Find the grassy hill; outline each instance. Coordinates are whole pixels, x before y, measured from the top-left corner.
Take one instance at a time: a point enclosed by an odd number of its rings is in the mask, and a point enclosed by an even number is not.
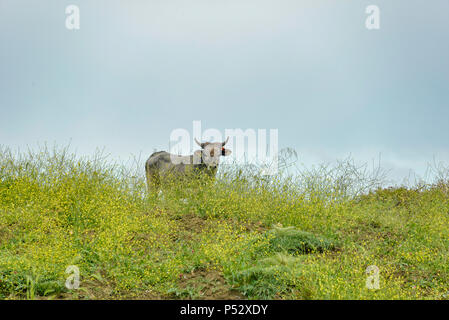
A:
[[[161,194],[147,194],[142,171],[137,178],[101,157],[79,158],[63,149],[50,150],[46,148],[33,152],[13,154],[6,148],[0,148],[0,299],[303,299],[449,299],[449,183],[441,179],[435,183],[413,187],[376,189],[359,168],[343,164],[333,172],[324,168],[293,178],[278,176],[262,176],[235,166],[223,170],[215,181],[200,179],[166,187]],[[71,274],[66,272],[68,266],[76,266],[80,272],[79,289],[66,289],[65,282]],[[368,266],[378,266],[379,289],[367,289],[367,271]]]

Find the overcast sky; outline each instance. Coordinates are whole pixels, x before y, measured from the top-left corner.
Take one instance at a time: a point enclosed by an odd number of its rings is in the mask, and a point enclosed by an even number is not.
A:
[[[131,154],[149,156],[154,149],[168,149],[170,133],[178,127],[192,131],[192,121],[200,120],[203,128],[278,129],[280,148],[291,147],[297,150],[300,160],[308,165],[343,158],[351,154],[357,161],[371,161],[381,154],[382,164],[397,179],[407,176],[411,169],[423,175],[427,163],[434,160],[449,162],[449,0],[390,0],[354,1],[342,0],[135,0],[131,1],[101,0],[92,1],[82,0],[0,0],[0,144],[16,148],[30,146],[45,142],[72,146],[79,154],[92,154],[97,147],[104,147],[115,158],[127,159]],[[80,8],[80,30],[67,30],[65,7],[72,3]],[[367,5],[377,5],[380,9],[380,30],[368,30],[365,26]]]

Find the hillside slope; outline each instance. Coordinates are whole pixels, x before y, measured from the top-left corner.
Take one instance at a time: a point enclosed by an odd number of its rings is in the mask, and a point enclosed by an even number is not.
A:
[[[98,157],[83,160],[60,149],[15,155],[3,147],[0,158],[0,299],[230,299],[266,298],[287,299],[447,299],[449,295],[449,192],[447,183],[408,188],[378,189],[369,193],[349,196],[337,188],[316,188],[311,184],[300,187],[292,180],[275,177],[260,177],[237,170],[225,172],[215,181],[201,179],[167,187],[159,195],[147,193],[143,179],[133,177]],[[65,284],[72,271],[66,274],[67,266],[75,266],[79,271],[79,289],[67,289]],[[376,266],[379,271],[379,289],[367,289],[368,266]]]

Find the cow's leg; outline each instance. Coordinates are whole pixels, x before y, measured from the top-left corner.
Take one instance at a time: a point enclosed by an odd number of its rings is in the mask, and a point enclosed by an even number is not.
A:
[[[147,170],[146,172],[146,176],[148,192],[151,194],[152,193],[156,193],[159,191],[160,185],[159,177],[158,173],[154,172],[150,171],[152,170]]]
[[[153,185],[154,190],[157,192],[161,189],[160,177],[159,173],[154,173],[152,177]]]
[[[151,185],[152,181],[150,172],[146,171],[146,175],[147,187],[149,193],[151,193],[152,190]]]

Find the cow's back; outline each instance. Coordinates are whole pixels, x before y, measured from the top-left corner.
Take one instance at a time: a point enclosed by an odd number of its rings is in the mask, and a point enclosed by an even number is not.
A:
[[[147,161],[145,166],[147,172],[154,170],[159,170],[170,165],[171,163],[170,155],[168,152],[164,151],[159,151],[152,154],[151,154]]]
[[[181,173],[186,173],[186,168],[193,169],[193,156],[182,156],[171,154],[167,152],[163,151],[159,151],[152,154],[149,158],[146,163],[146,168],[147,172],[150,171],[166,172],[167,171]]]

